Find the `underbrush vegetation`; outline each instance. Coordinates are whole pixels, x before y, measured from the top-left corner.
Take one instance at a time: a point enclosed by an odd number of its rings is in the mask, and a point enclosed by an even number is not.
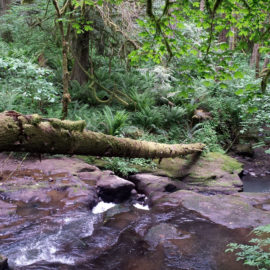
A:
[[[187,52],[182,54],[181,61],[174,59],[166,65],[156,63],[154,58],[143,61],[137,52],[133,52],[125,59],[107,49],[101,54],[97,45],[91,44],[91,59],[94,70],[94,75],[104,88],[97,88],[97,94],[102,103],[97,101],[90,86],[91,81],[81,86],[77,81],[70,81],[70,90],[72,101],[69,107],[68,119],[86,121],[88,129],[116,136],[167,143],[182,143],[201,142],[207,144],[206,151],[229,151],[234,143],[244,139],[251,134],[266,134],[270,124],[269,85],[263,95],[260,91],[261,78],[255,79],[255,71],[249,67],[249,56],[236,51],[231,53],[229,58],[224,52],[222,58],[217,54],[221,52],[222,44],[215,44],[217,53],[209,54],[207,61],[195,51],[191,49],[191,43],[201,47],[205,33],[193,24],[185,23],[181,26],[182,36],[176,37],[180,47],[186,41]],[[48,117],[60,117],[62,89],[61,40],[53,19],[54,11],[51,5],[47,6],[41,0],[29,5],[13,5],[10,11],[1,17],[0,38],[0,110],[17,110],[23,113],[37,112]],[[103,89],[110,89],[114,93],[120,91],[129,98],[127,106],[123,106],[117,99],[110,100],[110,94]],[[69,55],[68,66],[71,72],[74,61]],[[41,14],[46,14],[48,19],[40,22]],[[256,144],[263,145],[266,141],[257,139]],[[141,29],[146,26],[139,22]],[[199,111],[203,115],[195,115]],[[114,165],[121,161],[113,161]],[[122,163],[117,167],[124,167]]]

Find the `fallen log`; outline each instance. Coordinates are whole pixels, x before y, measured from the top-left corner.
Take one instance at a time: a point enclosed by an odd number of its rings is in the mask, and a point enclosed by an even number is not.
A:
[[[23,115],[15,111],[6,111],[0,114],[0,152],[8,151],[42,153],[59,154],[71,154],[114,157],[143,158],[161,158],[174,157],[201,152],[205,145],[200,143],[188,144],[164,144],[152,142],[135,140],[128,138],[121,138],[90,131],[85,129],[85,121],[72,121],[66,120],[62,121],[55,118],[43,118],[37,114],[29,115]]]

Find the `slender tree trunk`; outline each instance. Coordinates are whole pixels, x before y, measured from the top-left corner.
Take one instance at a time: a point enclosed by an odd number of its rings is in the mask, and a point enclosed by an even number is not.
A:
[[[253,50],[250,62],[250,67],[255,66],[255,77],[257,78],[259,77],[260,67],[260,56],[259,49],[260,45],[259,43],[255,43],[253,47]]]
[[[229,46],[230,50],[235,50],[237,39],[237,28],[235,26],[231,26],[230,30],[232,34],[232,35],[229,36]],[[237,19],[237,14],[233,13],[232,12],[232,16]]]
[[[230,50],[234,50],[236,46],[236,40],[237,32],[236,27],[232,26],[230,31],[233,33],[229,38],[229,46]]]
[[[62,65],[63,83],[63,87],[62,106],[62,119],[64,119],[67,117],[68,111],[68,105],[71,101],[70,95],[69,92],[69,81],[68,62],[68,41],[64,38],[62,36]]]
[[[200,11],[203,12],[205,8],[205,0],[201,0],[200,3]]]
[[[37,115],[23,115],[14,111],[7,111],[0,114],[0,152],[5,151],[9,151],[60,154],[74,154],[112,157],[113,156],[136,158],[134,157],[149,158],[158,158],[175,157],[200,152],[204,149],[204,145],[200,143],[190,144],[176,144],[170,145],[144,141],[139,141],[127,138],[120,138],[85,130],[85,121],[79,121],[74,122],[70,121],[62,121],[58,119],[44,119]]]
[[[68,55],[69,43],[68,45],[71,28],[71,23],[68,23],[66,32],[66,36],[65,33],[65,28],[63,22],[63,16],[70,5],[70,0],[65,1],[65,5],[61,10],[60,8],[57,0],[53,0],[53,4],[55,8],[58,20],[58,24],[61,36],[62,44],[62,75],[63,85],[62,106],[62,119],[66,119],[68,112],[68,105],[71,101],[70,95],[69,92],[69,82],[68,61]]]

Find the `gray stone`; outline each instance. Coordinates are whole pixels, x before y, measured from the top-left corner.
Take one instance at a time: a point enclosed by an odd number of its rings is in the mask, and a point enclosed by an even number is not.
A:
[[[142,173],[138,174],[132,175],[129,178],[136,186],[139,191],[147,195],[147,196],[151,195],[154,192],[172,192],[180,189],[183,188],[184,184],[179,181],[174,181],[169,178],[170,177],[157,176],[152,174],[146,173]]]
[[[266,225],[270,223],[270,212],[265,211],[256,207],[258,204],[262,204],[269,199],[270,195],[245,193],[241,194],[241,193],[225,196],[221,195],[208,196],[190,191],[183,191],[181,190],[161,197],[157,197],[155,201],[152,197],[152,202],[155,207],[161,208],[165,206],[168,207],[178,207],[181,205],[188,209],[196,212],[209,219],[213,222],[227,227],[231,229],[240,228],[252,228],[263,225]]]
[[[148,243],[151,247],[152,246],[156,247],[158,244],[163,243],[167,241],[172,239],[176,239],[183,238],[183,236],[184,234],[174,226],[170,224],[165,223],[161,223],[159,224],[154,226],[150,228],[145,237],[145,239]]]
[[[134,188],[135,186],[132,182],[128,181],[110,173],[109,174],[101,175],[97,183],[97,191],[99,196],[106,202],[121,202],[129,198],[131,194],[131,192]]]
[[[0,201],[0,216],[7,216],[13,214],[17,213],[16,212],[16,210],[17,206],[13,204],[5,202],[1,200]]]

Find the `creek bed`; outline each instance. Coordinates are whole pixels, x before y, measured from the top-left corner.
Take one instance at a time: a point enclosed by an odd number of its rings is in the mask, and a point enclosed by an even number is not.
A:
[[[231,254],[224,253],[227,244],[231,242],[247,242],[248,229],[238,229],[232,230],[215,224],[193,212],[181,207],[180,208],[163,211],[154,207],[150,210],[140,209],[129,203],[124,203],[114,206],[103,213],[93,214],[89,209],[74,209],[66,212],[59,208],[55,208],[50,204],[33,204],[21,206],[16,215],[0,221],[1,226],[0,235],[0,252],[8,257],[11,269],[29,270],[56,269],[63,270],[67,269],[94,270],[171,270],[182,269],[207,270],[211,269],[222,270],[228,270],[253,269],[243,266],[241,262],[235,262],[235,257]]]

